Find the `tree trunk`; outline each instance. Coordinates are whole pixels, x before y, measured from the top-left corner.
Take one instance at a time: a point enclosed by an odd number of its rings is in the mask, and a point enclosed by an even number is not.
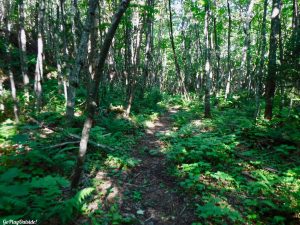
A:
[[[209,24],[210,24],[210,6],[208,1],[205,6],[205,24],[204,28],[205,44],[205,77],[206,81],[205,90],[205,101],[204,106],[205,110],[204,115],[206,118],[210,118],[211,116],[211,107],[210,103],[211,87],[212,72],[211,67],[211,57],[210,48],[211,44]]]
[[[87,50],[89,37],[95,18],[95,12],[97,5],[98,1],[96,0],[89,0],[89,7],[85,24],[85,28],[83,31],[81,38],[80,43],[78,47],[75,63],[69,75],[69,81],[67,93],[68,98],[67,100],[66,113],[66,117],[68,121],[69,122],[73,122],[72,121],[74,117],[75,99],[76,95],[76,87],[78,87],[79,80],[79,76],[82,68],[83,67],[87,57]]]
[[[153,44],[152,35],[152,21],[153,21],[152,17],[153,17],[151,12],[148,12],[146,20],[146,31],[145,36],[146,34],[145,42],[146,40],[145,47],[146,45],[145,54],[145,58],[143,74],[143,84],[141,90],[141,98],[143,98],[144,94],[144,92],[147,88],[147,80],[150,80],[152,76],[150,75],[152,74],[150,69],[149,68],[151,63],[152,55],[152,42]],[[147,0],[147,5],[149,8],[154,7],[154,1],[152,0]]]
[[[188,94],[185,86],[184,77],[181,71],[179,64],[174,41],[173,27],[172,12],[171,4],[171,0],[168,0],[169,10],[169,29],[170,27],[169,33],[171,44],[174,60],[176,72],[179,80],[179,85],[181,94],[184,95],[185,98],[187,98]]]
[[[77,55],[78,44],[79,30],[80,24],[81,26],[80,19],[80,15],[77,3],[77,0],[73,0],[72,11],[73,15],[72,22],[72,32],[73,42],[74,54]]]
[[[273,100],[276,87],[276,83],[278,70],[278,66],[276,61],[277,59],[277,55],[276,53],[278,48],[280,20],[280,0],[273,0],[272,6],[271,27],[271,28],[269,55],[268,72],[266,80],[265,95],[265,99],[266,103],[264,117],[267,119],[272,119],[273,113],[272,115],[273,105]]]
[[[80,144],[79,153],[77,159],[77,163],[74,172],[71,185],[71,189],[77,188],[80,180],[80,178],[83,168],[85,157],[87,150],[87,146],[89,138],[90,129],[91,129],[94,117],[97,107],[97,103],[99,89],[99,85],[103,72],[105,63],[110,47],[118,26],[124,13],[126,10],[131,0],[122,0],[122,1],[117,12],[112,19],[112,23],[103,43],[101,49],[99,58],[99,62],[97,66],[97,72],[95,76],[94,82],[92,86],[89,90],[88,96],[87,117],[84,124]]]
[[[293,15],[292,26],[293,30],[292,37],[292,47],[293,51],[292,53],[294,57],[298,54],[297,53],[299,54],[300,46],[300,18],[299,9],[298,0],[293,0]]]
[[[126,21],[125,34],[125,71],[127,79],[126,82],[127,87],[126,100],[127,104],[126,111],[126,116],[129,116],[133,99],[133,89],[134,75],[136,75],[132,70],[133,63],[132,58],[132,42],[131,38],[132,34],[132,26],[131,19],[132,17],[131,12],[128,16],[128,21]],[[135,65],[138,66],[140,65]]]
[[[231,29],[232,25],[231,12],[229,1],[230,0],[227,0],[227,4],[228,20],[228,27],[227,44],[227,68],[228,72],[226,81],[225,94],[225,99],[227,99],[227,98],[230,93],[230,88],[232,76],[231,71]]]
[[[280,16],[279,14],[279,20],[280,18],[279,25],[279,58],[278,75],[280,82],[279,81],[280,87],[280,98],[279,110],[281,114],[284,104],[284,88],[285,80],[282,72],[282,68],[284,59],[283,47],[282,32],[282,26]],[[282,0],[278,0],[280,1],[280,10],[279,8],[280,12],[282,8]]]
[[[127,97],[126,102],[127,100],[126,115],[130,114],[133,101],[136,83],[136,78],[140,73],[140,66],[141,68],[140,61],[140,56],[142,40],[144,24],[145,22],[145,17],[141,17],[140,15],[138,21],[142,20],[140,27],[137,27],[137,32],[135,45],[135,47],[133,41],[132,44],[132,48],[134,52],[132,59],[134,66],[133,70],[131,74],[128,74],[128,82]]]
[[[70,68],[68,64],[69,62],[69,54],[67,46],[67,35],[65,17],[64,6],[65,0],[59,0],[59,7],[60,11],[59,22],[60,27],[59,31],[60,35],[59,34],[60,38],[61,41],[59,42],[62,50],[62,59],[61,70],[62,74],[61,75],[64,93],[65,98],[66,102],[66,104],[68,99],[67,86],[67,81],[66,74],[69,74],[70,72]]]
[[[61,40],[60,35],[60,25],[61,27],[60,20],[60,6],[59,2],[57,2],[56,9],[56,25],[54,35],[54,44],[56,59],[56,63],[58,78],[58,91],[60,95],[62,93],[64,80],[62,70],[62,59],[60,50],[61,48],[60,44]],[[66,92],[64,93],[65,101],[67,101],[67,94]]]
[[[0,68],[0,113],[4,113],[5,109],[4,101],[3,100],[4,90],[3,83],[5,79],[4,76],[3,72]]]
[[[24,25],[25,16],[24,13],[24,4],[23,0],[19,0],[19,40],[20,58],[21,70],[23,79],[24,89],[25,98],[26,104],[29,100],[29,92],[28,87],[29,83],[28,70],[27,60],[26,41],[26,35]]]
[[[10,19],[11,16],[10,13],[12,9],[11,2],[12,1],[8,0],[7,4],[6,25],[6,38],[5,43],[7,66],[7,72],[9,76],[10,86],[11,90],[11,94],[13,101],[13,109],[15,120],[15,122],[19,123],[19,116],[18,101],[16,92],[16,88],[15,84],[14,75],[11,66],[12,61],[11,58],[12,58],[11,51],[12,46],[9,41],[9,36],[11,32],[12,25]]]
[[[216,25],[217,25],[216,16],[213,17],[214,34],[215,53],[215,54],[217,61],[216,69],[215,84],[215,91],[218,96],[219,91],[220,75],[220,49],[218,39],[218,35]]]
[[[37,37],[38,49],[36,62],[35,73],[34,89],[36,96],[36,107],[39,112],[42,105],[42,89],[43,69],[44,50],[43,47],[43,25],[44,21],[45,5],[45,0],[41,0],[40,3],[36,3],[38,4],[38,18],[37,31],[38,39]]]
[[[249,85],[250,79],[250,67],[251,63],[250,46],[251,42],[250,35],[250,31],[251,21],[253,16],[252,13],[255,1],[256,0],[251,0],[247,11],[246,18],[243,29],[245,35],[244,46],[242,52],[242,63],[241,67],[243,71],[242,72],[243,76],[242,79],[244,79],[244,86]],[[238,84],[240,88],[242,85],[243,87],[243,80],[240,80]]]
[[[262,93],[262,81],[264,73],[265,56],[266,46],[266,18],[267,12],[268,0],[264,0],[264,5],[263,18],[261,32],[261,48],[260,57],[259,70],[257,79],[256,92],[256,106],[255,117],[256,119],[259,115],[260,111],[260,100]]]

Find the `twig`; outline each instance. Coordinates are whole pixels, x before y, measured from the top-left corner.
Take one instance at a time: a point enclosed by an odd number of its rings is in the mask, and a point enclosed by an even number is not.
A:
[[[100,144],[91,140],[89,140],[88,143],[96,147],[102,148],[102,149],[111,151],[115,151],[115,149],[110,147],[106,145]],[[81,140],[81,137],[78,135],[70,133],[66,133],[66,135],[70,137],[71,138],[72,138],[76,139]]]
[[[71,142],[66,142],[54,145],[53,145],[47,148],[57,148],[70,144],[77,144],[80,142],[78,141],[69,141]]]
[[[64,132],[65,134],[66,135],[71,138],[79,140],[75,142],[77,142],[81,140],[81,137],[78,135],[70,133],[65,132],[63,128],[51,128],[38,121],[34,118],[33,117],[29,117],[29,121],[31,121],[35,123],[41,127],[42,128],[46,128],[54,132]],[[88,141],[89,144],[102,149],[109,152],[117,150],[117,148],[113,148],[106,145],[100,144],[91,140]]]
[[[181,211],[180,211],[179,215],[181,216],[185,210],[186,208],[186,207],[185,205]]]
[[[150,216],[149,218],[144,221],[144,223],[152,219],[154,217]]]
[[[251,179],[257,181],[257,178],[248,173],[249,172],[243,171],[242,174]]]

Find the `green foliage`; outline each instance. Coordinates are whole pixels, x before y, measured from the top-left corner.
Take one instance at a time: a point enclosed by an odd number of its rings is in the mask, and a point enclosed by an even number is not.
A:
[[[236,223],[242,224],[243,220],[241,214],[237,211],[233,209],[223,200],[219,198],[214,198],[210,197],[212,198],[205,198],[205,202],[207,202],[203,205],[197,205],[197,214],[199,218],[206,219],[212,218],[212,222],[219,224],[233,224],[231,223],[238,224]]]
[[[178,177],[180,186],[195,198],[197,217],[206,224],[243,224],[247,223],[268,224],[284,224],[288,221],[294,221],[294,217],[300,212],[299,197],[300,179],[299,167],[296,162],[299,158],[299,130],[294,129],[299,126],[299,120],[287,115],[272,121],[253,121],[253,106],[242,103],[248,99],[241,94],[236,104],[234,98],[223,103],[219,99],[218,104],[219,109],[214,111],[214,118],[210,120],[201,119],[201,112],[203,108],[192,102],[186,105],[184,109],[178,112],[173,116],[174,124],[178,129],[165,136],[161,136],[161,139],[168,143],[167,156],[169,160],[170,170],[173,174]],[[290,128],[294,132],[287,132]]]
[[[8,119],[2,123],[0,127],[0,138],[4,139],[8,139],[14,135],[16,134],[16,126],[14,122],[12,120]]]
[[[59,176],[54,177],[49,175],[44,177],[37,177],[22,171],[21,169],[12,167],[0,176],[1,185],[0,186],[0,195],[1,201],[0,208],[3,213],[4,218],[8,218],[18,215],[22,215],[22,218],[32,218],[39,221],[46,221],[55,215],[59,215],[62,210],[67,210],[66,201],[61,199],[62,189],[67,187],[70,184],[67,180]],[[82,198],[77,197],[76,199],[78,204],[81,204]],[[63,216],[71,217],[73,215],[66,212]],[[63,217],[61,217],[62,221],[65,222]]]
[[[115,225],[130,224],[134,224],[138,222],[138,221],[134,215],[122,216],[119,207],[117,204],[112,204],[108,210],[107,211],[100,209],[95,210],[90,216],[92,221],[92,225],[111,225],[109,224]]]

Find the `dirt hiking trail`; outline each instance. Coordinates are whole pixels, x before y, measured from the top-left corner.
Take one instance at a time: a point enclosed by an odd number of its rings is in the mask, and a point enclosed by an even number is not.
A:
[[[163,142],[159,140],[158,133],[166,134],[167,132],[171,131],[172,125],[171,116],[177,112],[177,108],[171,108],[168,112],[163,115],[146,129],[146,133],[134,148],[132,153],[135,158],[141,160],[140,164],[131,170],[130,174],[126,178],[126,182],[124,187],[124,191],[130,193],[135,193],[135,198],[129,198],[123,201],[121,205],[121,212],[124,214],[134,214],[140,222],[136,224],[155,225],[187,225],[192,224],[195,218],[190,205],[187,204],[188,200],[185,198],[185,194],[179,190],[175,191],[177,186],[173,178],[167,172],[166,158],[160,151],[164,146]],[[140,150],[144,148],[144,152]]]

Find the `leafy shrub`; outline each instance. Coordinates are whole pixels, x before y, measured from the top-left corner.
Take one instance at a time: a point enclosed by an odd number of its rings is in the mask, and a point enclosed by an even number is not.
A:
[[[64,178],[59,176],[54,177],[49,175],[44,177],[39,177],[28,174],[17,168],[10,168],[0,176],[1,185],[0,186],[0,209],[2,212],[2,219],[5,219],[13,217],[26,218],[30,218],[37,220],[41,223],[55,217],[59,217],[62,223],[64,224],[71,219],[75,211],[80,209],[80,207],[83,203],[83,199],[91,193],[92,189],[84,189],[79,192],[72,198],[64,200],[61,197],[63,193],[62,190],[69,186],[69,182]]]

